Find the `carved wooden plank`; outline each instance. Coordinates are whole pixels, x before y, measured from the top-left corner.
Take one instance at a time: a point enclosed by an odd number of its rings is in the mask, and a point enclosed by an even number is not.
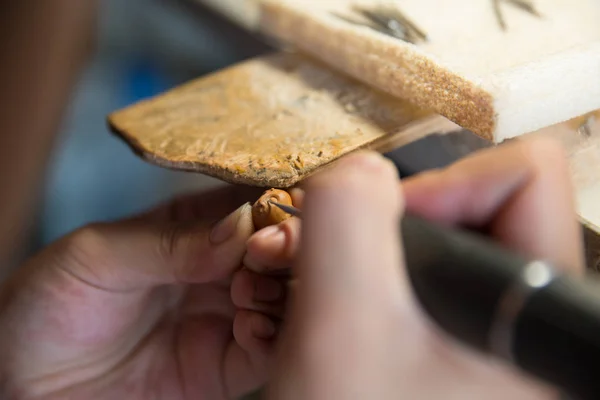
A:
[[[401,12],[427,34],[427,40],[413,43],[400,40],[365,26],[340,19],[333,13],[366,23],[365,19],[352,12],[352,6],[375,7],[383,2],[376,0],[247,0],[236,3],[229,1],[197,0],[214,6],[220,11],[247,26],[265,32],[314,56],[366,83],[425,108],[434,110],[477,134],[496,142],[552,125],[600,108],[600,30],[597,26],[600,15],[600,3],[596,0],[531,0],[540,17],[528,13],[504,0],[391,0],[383,3]],[[502,30],[494,4],[501,16],[506,28]]]
[[[205,173],[229,182],[264,187],[290,187],[320,167],[351,151],[367,146],[385,146],[391,135],[397,133],[393,140],[413,140],[432,131],[449,131],[458,128],[455,124],[440,116],[368,87],[357,81],[336,73],[317,62],[295,54],[282,53],[249,61],[186,84],[156,97],[115,112],[109,118],[112,129],[129,143],[133,149],[150,162],[166,167]]]

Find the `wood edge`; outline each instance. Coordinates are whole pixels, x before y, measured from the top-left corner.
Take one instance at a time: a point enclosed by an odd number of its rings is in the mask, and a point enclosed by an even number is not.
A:
[[[109,130],[112,134],[125,143],[134,154],[150,164],[163,168],[175,171],[197,173],[209,176],[230,184],[264,188],[274,188],[287,189],[293,187],[300,179],[298,175],[278,179],[266,180],[254,179],[250,177],[245,177],[236,172],[204,163],[193,163],[182,161],[180,162],[169,160],[157,155],[146,148],[133,136],[127,133],[127,131],[118,127],[118,123],[114,122],[113,114],[107,118]]]
[[[592,81],[598,81],[590,78],[598,75],[592,67],[583,67],[581,63],[573,63],[572,59],[593,54],[600,60],[600,40],[572,47],[559,53],[547,55],[534,62],[519,64],[505,70],[498,74],[491,74],[492,78],[481,84],[482,88],[492,94],[496,103],[507,102],[505,99],[515,94],[512,89],[509,94],[499,93],[492,82],[494,77],[503,76],[505,80],[509,82],[517,80],[524,82],[518,90],[529,93],[533,88],[529,86],[528,79],[522,78],[531,74],[533,70],[552,71],[552,75],[558,76],[583,75],[587,77],[584,81],[588,82],[588,90]],[[600,108],[600,103],[593,105],[591,100],[584,105],[580,104],[576,110],[571,109],[568,114],[561,114],[557,110],[551,111],[543,110],[533,111],[537,115],[544,113],[553,115],[543,124],[532,123],[526,124],[517,129],[496,132],[495,143],[516,138],[567,122],[578,117],[595,111]],[[593,94],[598,92],[600,86],[592,85],[594,89],[590,98],[599,98]],[[571,82],[567,82],[567,86],[576,86]],[[524,109],[527,114],[532,111]],[[594,61],[590,66],[597,65]],[[560,63],[557,60],[567,60]],[[512,79],[515,75],[518,79]],[[565,107],[556,107],[560,109]],[[558,94],[557,98],[562,95]]]
[[[106,121],[110,132],[125,143],[133,153],[150,164],[173,170],[205,174],[228,183],[245,185],[257,187],[271,187],[286,189],[293,187],[309,176],[327,165],[352,152],[362,149],[369,149],[381,152],[418,139],[441,129],[449,130],[457,126],[446,118],[432,113],[401,127],[396,131],[354,147],[347,148],[335,157],[311,168],[306,169],[300,172],[292,171],[276,176],[272,176],[266,179],[262,176],[242,175],[237,171],[217,166],[211,163],[180,161],[164,158],[138,140],[137,136],[129,132],[125,120],[127,116],[133,109],[166,97],[171,96],[179,90],[183,89],[199,80],[206,79],[215,74],[224,73],[229,69],[238,68],[252,62],[269,62],[278,57],[295,57],[299,56],[320,64],[324,68],[328,68],[319,61],[303,54],[284,52],[275,52],[240,62],[216,72],[199,77],[150,98],[143,99],[108,114]],[[431,127],[430,131],[426,131],[427,127]],[[369,90],[377,90],[375,87]]]
[[[384,153],[432,134],[439,133],[447,133],[460,128],[460,127],[444,117],[436,114],[414,121],[394,132],[368,142],[360,146],[348,149],[333,159],[307,170],[303,173],[271,179],[263,179],[244,176],[234,171],[208,164],[202,163],[179,162],[166,159],[145,148],[134,136],[128,134],[127,130],[119,127],[119,123],[115,120],[119,112],[114,112],[107,117],[107,124],[110,132],[125,143],[134,154],[152,165],[173,170],[204,174],[231,184],[244,185],[254,187],[288,189],[293,188],[315,173],[346,156],[359,150],[369,150]]]
[[[405,99],[420,107],[433,110],[487,140],[494,141],[497,124],[495,99],[492,93],[474,82],[436,62],[434,57],[411,44],[400,43],[367,30],[361,31],[354,27],[338,24],[323,17],[310,15],[300,6],[294,6],[289,3],[266,1],[262,5],[261,29],[268,34],[294,45],[299,49],[324,62],[332,68],[347,74],[360,81],[400,99]],[[339,38],[344,35],[352,39],[352,45],[339,46]],[[403,64],[419,68],[397,68]],[[459,102],[454,97],[458,92]],[[427,96],[426,92],[436,92]],[[368,52],[369,58],[363,57]]]

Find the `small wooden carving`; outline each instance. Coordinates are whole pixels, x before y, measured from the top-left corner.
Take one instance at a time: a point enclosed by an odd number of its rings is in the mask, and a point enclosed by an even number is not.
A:
[[[286,191],[275,189],[269,189],[255,202],[252,208],[252,215],[255,228],[259,230],[269,226],[278,224],[292,217],[292,216],[271,203],[274,202],[285,205],[293,206],[292,198]]]

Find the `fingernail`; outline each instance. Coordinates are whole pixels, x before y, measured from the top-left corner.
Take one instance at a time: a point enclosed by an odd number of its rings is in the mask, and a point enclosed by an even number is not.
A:
[[[214,245],[218,245],[224,243],[234,235],[236,231],[237,226],[244,212],[248,210],[251,204],[247,203],[242,206],[219,222],[213,228],[210,234],[209,238],[210,242]]]
[[[260,302],[273,302],[281,299],[283,292],[283,285],[275,279],[271,279],[262,277],[256,281],[255,285],[254,296],[254,300]]]
[[[278,225],[274,225],[262,229],[257,232],[253,235],[253,240],[260,240],[279,241],[285,239],[285,235]]]
[[[264,339],[270,339],[274,337],[277,331],[275,323],[269,318],[263,317],[255,320],[254,328],[254,332],[255,336]]]
[[[285,251],[286,243],[286,234],[279,226],[275,225],[264,228],[255,233],[250,238],[248,242],[247,251],[243,261],[245,266],[254,271],[263,271],[265,268],[265,264],[270,264],[270,260],[279,257],[282,251]]]

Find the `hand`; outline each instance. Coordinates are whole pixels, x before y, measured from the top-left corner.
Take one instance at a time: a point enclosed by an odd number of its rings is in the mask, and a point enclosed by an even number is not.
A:
[[[412,399],[538,399],[557,398],[555,389],[519,373],[509,366],[466,348],[436,329],[420,311],[404,271],[397,221],[405,210],[444,224],[463,225],[484,230],[506,246],[534,257],[541,257],[578,273],[582,271],[583,259],[580,231],[575,215],[567,165],[561,149],[552,142],[518,142],[478,153],[444,170],[428,172],[398,184],[395,169],[374,154],[348,156],[331,169],[310,179],[305,186],[301,239],[299,222],[292,220],[266,232],[260,230],[250,239],[245,264],[255,272],[245,274],[247,280],[294,265],[293,272],[298,282],[291,294],[289,313],[281,335],[280,352],[268,393],[272,399],[395,399],[399,396]],[[236,300],[237,305],[259,310],[259,305],[247,298]]]
[[[0,397],[14,399],[228,399],[237,397],[260,386],[264,381],[275,329],[270,319],[259,313],[238,312],[230,299],[231,275],[240,268],[247,240],[254,231],[249,204],[243,205],[216,225],[212,224],[249,199],[257,199],[258,193],[243,194],[229,187],[198,196],[184,198],[143,215],[122,222],[93,225],[78,231],[49,247],[22,267],[12,279],[3,286],[0,308],[0,370],[2,382]]]

